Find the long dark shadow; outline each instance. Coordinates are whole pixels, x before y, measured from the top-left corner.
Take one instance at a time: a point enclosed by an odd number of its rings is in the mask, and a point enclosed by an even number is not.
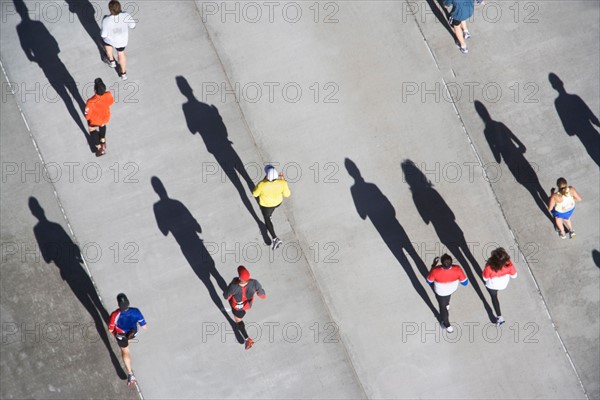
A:
[[[350,190],[358,214],[363,220],[369,218],[385,243],[396,258],[405,271],[415,290],[421,297],[424,303],[430,308],[436,319],[439,319],[439,313],[431,301],[423,285],[428,272],[427,268],[415,249],[406,232],[397,219],[395,209],[388,199],[375,184],[366,182],[355,163],[346,157],[345,165],[348,172],[355,182]],[[415,264],[421,277],[417,276],[405,254],[406,251]]]
[[[92,4],[89,0],[65,0],[71,13],[75,14],[78,18],[82,26],[90,37],[95,46],[99,52],[100,59],[104,61],[107,59],[102,45],[101,30],[96,20],[96,10],[94,6],[99,4],[97,3]],[[97,10],[101,13],[101,9]]]
[[[32,62],[37,63],[45,75],[49,83],[61,98],[72,118],[83,133],[91,151],[95,151],[95,147],[81,118],[83,112],[85,108],[85,103],[79,92],[75,81],[59,57],[60,48],[57,42],[42,22],[31,20],[29,16],[29,11],[23,0],[13,0],[16,9],[22,20],[16,27],[21,46],[28,59]]]
[[[566,133],[570,136],[577,136],[594,162],[600,167],[600,134],[593,126],[600,127],[600,120],[594,114],[583,100],[577,95],[567,93],[562,81],[555,73],[549,73],[549,80],[553,88],[558,92],[558,96],[555,101],[556,110],[560,118]]]
[[[188,128],[193,135],[197,133],[202,137],[207,149],[215,158],[221,169],[237,190],[244,205],[258,226],[266,244],[271,243],[266,227],[256,213],[251,202],[248,197],[248,191],[252,191],[255,186],[245,168],[243,163],[234,149],[233,144],[228,138],[228,133],[225,125],[216,107],[199,101],[195,97],[187,80],[181,76],[177,76],[176,80],[178,87],[187,100],[182,106]],[[245,189],[239,176],[243,179],[248,189]]]
[[[440,23],[448,32],[456,42],[456,38],[454,32],[450,26],[448,19],[450,14],[447,11],[443,4],[443,0],[427,0],[428,5],[437,19]],[[419,18],[426,13],[418,9],[422,3],[418,2],[407,2],[405,7],[414,7],[416,10],[416,18]]]
[[[547,217],[550,222],[554,224],[553,219],[547,209],[549,198],[539,181],[536,171],[531,165],[525,157],[526,147],[512,131],[504,124],[498,121],[494,121],[491,117],[486,107],[480,101],[475,101],[475,108],[485,124],[484,134],[490,148],[497,163],[504,162],[511,172],[515,180],[525,188],[530,194],[543,215]]]
[[[205,286],[213,302],[230,324],[236,335],[238,342],[243,343],[243,339],[239,333],[237,325],[225,310],[220,296],[214,286],[211,277],[215,280],[222,293],[227,288],[227,284],[216,268],[214,260],[206,248],[203,241],[199,236],[202,231],[200,225],[190,212],[180,201],[169,198],[166,190],[160,179],[152,176],[151,183],[153,188],[159,197],[159,201],[155,203],[153,207],[156,220],[159,229],[164,236],[172,234],[179,246],[184,256],[194,272]]]
[[[595,249],[592,252],[592,258],[595,264],[599,269],[600,267],[600,251],[599,251]]]
[[[118,359],[114,354],[109,340],[107,326],[109,315],[103,305],[89,276],[84,268],[79,247],[59,224],[48,220],[43,209],[35,197],[29,197],[29,208],[38,221],[33,230],[41,254],[46,264],[54,263],[59,270],[61,276],[90,315],[93,320],[99,336],[106,347],[113,365],[119,377],[123,380],[127,377]]]
[[[441,243],[463,268],[474,289],[482,302],[491,322],[497,321],[480,287],[473,270],[481,280],[482,270],[468,246],[463,232],[455,220],[455,215],[443,198],[433,187],[433,185],[411,160],[404,160],[401,165],[405,180],[409,185],[415,205],[421,217],[426,224],[432,224]]]

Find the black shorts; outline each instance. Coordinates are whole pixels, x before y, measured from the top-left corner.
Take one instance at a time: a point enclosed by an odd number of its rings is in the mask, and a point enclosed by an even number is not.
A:
[[[246,310],[242,309],[239,310],[232,308],[232,314],[238,318],[240,318],[240,319],[244,317],[246,313]]]
[[[115,337],[119,346],[119,347],[124,348],[128,347],[129,341],[131,339],[135,337],[136,336],[136,332],[129,332],[123,336],[119,335],[120,336],[115,335]]]
[[[125,49],[125,47],[118,47],[120,48],[115,47],[115,49],[119,52],[123,52]],[[107,43],[104,41],[103,40],[104,45],[108,46],[112,46],[112,45]]]

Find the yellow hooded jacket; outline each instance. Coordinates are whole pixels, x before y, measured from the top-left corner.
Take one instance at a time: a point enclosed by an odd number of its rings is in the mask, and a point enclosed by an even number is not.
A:
[[[260,206],[265,207],[275,207],[281,204],[284,197],[288,198],[291,194],[290,190],[286,181],[282,179],[277,179],[273,181],[269,181],[264,179],[258,183],[252,192],[254,197],[258,197]]]

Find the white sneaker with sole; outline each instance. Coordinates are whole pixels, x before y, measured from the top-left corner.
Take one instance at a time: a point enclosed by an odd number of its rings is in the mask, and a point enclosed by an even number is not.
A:
[[[271,247],[273,251],[274,250],[277,249],[282,243],[282,241],[278,238],[277,237],[273,239]]]

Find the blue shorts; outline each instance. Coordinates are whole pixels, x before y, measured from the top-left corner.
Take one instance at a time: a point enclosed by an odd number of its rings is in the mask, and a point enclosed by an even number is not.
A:
[[[552,210],[551,214],[556,218],[560,218],[562,219],[569,220],[574,211],[575,207],[570,210],[565,212],[559,212],[555,210]]]

